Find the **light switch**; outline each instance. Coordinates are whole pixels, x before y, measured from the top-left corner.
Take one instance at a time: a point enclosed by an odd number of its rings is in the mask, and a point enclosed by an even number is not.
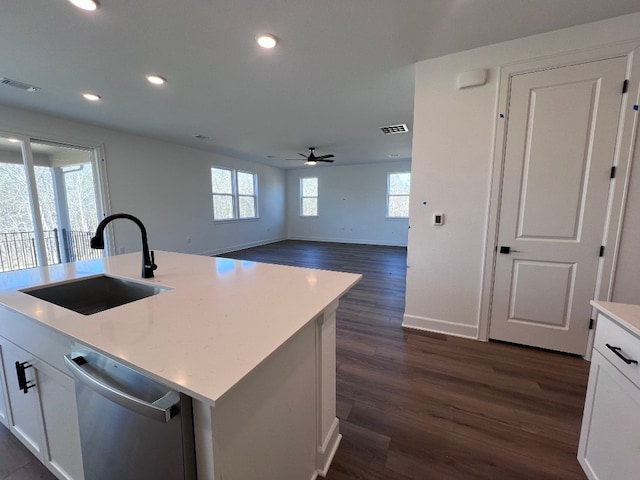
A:
[[[444,224],[444,214],[440,213],[435,213],[433,217],[433,224],[437,226],[440,226]]]

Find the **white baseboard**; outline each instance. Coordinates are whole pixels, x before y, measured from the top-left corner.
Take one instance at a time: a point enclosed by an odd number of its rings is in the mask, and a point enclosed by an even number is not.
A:
[[[199,252],[198,255],[209,256],[214,256],[227,253],[245,249],[269,244],[287,240],[286,236],[275,238],[262,240],[240,244],[202,252]]]
[[[474,339],[478,339],[478,327],[474,326],[461,324],[443,320],[417,316],[405,314],[403,317],[402,327],[411,329],[427,331],[462,337]]]
[[[335,454],[343,436],[339,432],[339,420],[335,418],[326,437],[324,440],[322,447],[318,447],[317,458],[317,471],[318,475],[324,478],[327,474]]]
[[[339,243],[355,244],[364,245],[395,246],[398,247],[406,247],[407,243],[390,242],[374,240],[358,239],[350,239],[327,237],[315,237],[293,236],[289,236],[287,240],[312,241],[318,242]]]

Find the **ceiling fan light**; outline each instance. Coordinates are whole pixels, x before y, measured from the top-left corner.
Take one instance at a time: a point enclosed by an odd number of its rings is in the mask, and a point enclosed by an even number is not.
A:
[[[316,165],[317,163],[316,161],[310,160],[305,163],[305,165],[310,166]]]
[[[271,34],[265,33],[257,36],[256,41],[261,47],[267,49],[271,49],[275,47],[277,43],[277,38]]]
[[[73,5],[81,9],[88,11],[94,11],[98,9],[99,5],[99,3],[95,0],[69,0]]]

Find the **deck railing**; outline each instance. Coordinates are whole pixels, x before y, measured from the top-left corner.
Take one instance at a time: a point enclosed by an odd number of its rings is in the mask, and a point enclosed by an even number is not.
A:
[[[93,232],[76,231],[63,229],[59,231],[54,229],[44,231],[44,239],[47,258],[50,265],[65,262],[70,262],[95,258],[99,258],[103,253],[99,250],[90,249],[90,242]],[[0,272],[31,268],[38,266],[35,241],[35,232],[20,232],[0,233]]]

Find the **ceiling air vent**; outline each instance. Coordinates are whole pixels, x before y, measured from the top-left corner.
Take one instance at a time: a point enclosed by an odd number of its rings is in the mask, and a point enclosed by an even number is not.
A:
[[[42,88],[20,82],[4,77],[0,77],[0,84],[14,87],[25,91],[32,92],[38,92]]]
[[[385,134],[394,134],[405,133],[409,132],[409,130],[406,124],[399,124],[397,125],[393,125],[389,126],[381,127],[382,132]]]

